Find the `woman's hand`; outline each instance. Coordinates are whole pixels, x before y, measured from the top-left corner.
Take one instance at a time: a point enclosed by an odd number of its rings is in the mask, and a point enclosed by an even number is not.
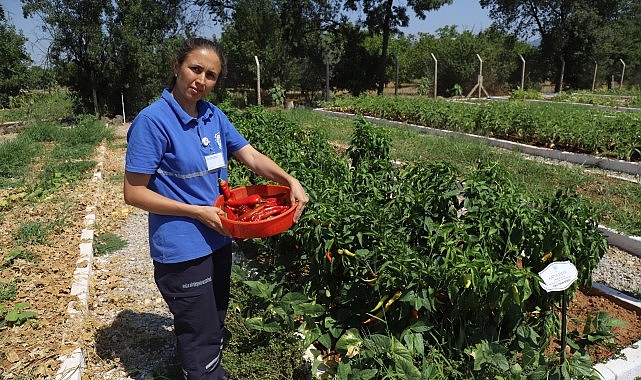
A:
[[[224,236],[232,236],[223,226],[219,215],[224,213],[219,207],[190,205],[167,198],[147,188],[150,179],[150,175],[126,172],[124,183],[124,198],[126,203],[144,210],[150,212],[162,215],[185,216],[199,220],[208,227],[216,231]]]
[[[253,171],[259,175],[267,179],[289,187],[290,189],[290,200],[293,205],[298,200],[298,205],[294,217],[294,223],[298,221],[309,199],[304,189],[301,185],[298,180],[287,173],[271,159],[258,151],[250,145],[247,145],[233,153],[234,157]]]
[[[220,215],[224,214],[224,211],[218,207],[210,206],[194,206],[197,207],[195,214],[196,218],[208,227],[214,230],[220,234],[224,236],[232,236],[225,228],[222,224],[220,217]]]
[[[304,189],[297,179],[292,181],[291,180],[289,185],[290,189],[290,201],[292,205],[298,200],[298,205],[293,218],[295,224],[298,222],[307,203],[308,203],[309,199]]]

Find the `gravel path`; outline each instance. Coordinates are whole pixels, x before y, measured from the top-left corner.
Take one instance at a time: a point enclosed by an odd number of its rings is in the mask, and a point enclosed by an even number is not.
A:
[[[95,257],[87,321],[94,331],[93,338],[87,342],[87,365],[82,379],[118,380],[156,378],[171,378],[167,371],[175,370],[175,355],[172,317],[153,280],[153,269],[148,249],[146,212],[126,207],[127,215],[125,223],[115,232],[128,242],[125,248],[104,256]],[[621,291],[638,295],[641,290],[641,258],[612,246],[593,273],[593,280]],[[106,194],[122,198],[118,185]],[[122,165],[122,156],[114,165]]]
[[[94,325],[99,326],[95,335],[94,350],[88,359],[87,378],[108,380],[125,379],[144,379],[146,375],[154,373],[160,374],[174,362],[175,355],[172,317],[153,280],[153,266],[149,256],[146,213],[138,212],[130,216],[117,234],[128,242],[125,248],[108,255],[94,258],[93,296],[91,310]]]

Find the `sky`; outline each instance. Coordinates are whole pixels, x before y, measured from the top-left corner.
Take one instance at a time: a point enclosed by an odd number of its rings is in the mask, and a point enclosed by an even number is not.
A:
[[[487,10],[480,9],[479,0],[454,0],[453,4],[443,6],[439,10],[427,13],[425,21],[414,18],[411,10],[407,11],[411,17],[409,27],[401,29],[405,35],[423,33],[434,34],[437,29],[450,25],[457,25],[459,32],[467,30],[477,33],[489,27],[491,23]],[[42,30],[40,20],[35,18],[23,19],[22,4],[19,0],[0,0],[7,18],[28,40],[25,46],[36,65],[44,65],[43,58],[49,45],[46,34]],[[220,27],[212,28],[204,27],[200,32],[205,36],[210,37],[214,35],[220,36]]]

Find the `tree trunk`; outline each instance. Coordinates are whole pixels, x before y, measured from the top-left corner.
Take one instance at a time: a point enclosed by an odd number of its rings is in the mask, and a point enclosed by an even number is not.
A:
[[[386,72],[387,52],[389,43],[391,15],[392,13],[393,0],[387,0],[385,18],[384,17],[383,34],[382,49],[380,61],[379,72],[379,79],[377,95],[381,95],[383,93],[385,82],[386,84]]]
[[[556,64],[557,73],[556,71],[555,86],[555,93],[559,93],[563,90],[563,86],[565,69],[565,61],[563,57],[561,57],[560,62]]]
[[[91,74],[91,81],[92,93],[94,108],[94,112],[96,117],[100,117],[98,109],[100,108],[98,106],[97,93],[96,89],[94,72],[92,69]]]

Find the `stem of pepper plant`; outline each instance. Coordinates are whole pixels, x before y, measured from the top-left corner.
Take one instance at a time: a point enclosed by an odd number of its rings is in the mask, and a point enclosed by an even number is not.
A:
[[[566,355],[565,349],[567,342],[567,291],[563,289],[562,302],[562,312],[561,319],[562,317],[561,326],[561,351],[560,364],[563,365]]]

